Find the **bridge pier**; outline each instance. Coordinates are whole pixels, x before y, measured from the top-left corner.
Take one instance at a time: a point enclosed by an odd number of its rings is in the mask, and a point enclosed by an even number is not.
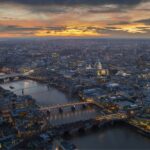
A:
[[[0,79],[0,83],[4,83],[4,80],[2,79]]]
[[[69,132],[71,135],[78,132],[79,129],[77,128],[75,128],[69,131]]]
[[[100,129],[99,128],[98,122],[97,124],[93,124],[92,127],[93,131],[94,130]]]
[[[9,81],[13,82],[11,81],[14,81],[14,79],[15,78],[11,77],[10,76]]]
[[[64,132],[63,135],[65,136],[68,135],[66,136],[70,135],[70,131],[68,130]]]
[[[109,123],[113,126],[114,125],[114,121],[113,120]]]
[[[85,128],[84,127],[80,127],[78,130],[79,133],[85,133]]]
[[[89,130],[92,129],[93,125],[91,124],[85,124],[85,130]]]
[[[9,78],[5,78],[4,81],[4,83],[9,82],[11,80]]]

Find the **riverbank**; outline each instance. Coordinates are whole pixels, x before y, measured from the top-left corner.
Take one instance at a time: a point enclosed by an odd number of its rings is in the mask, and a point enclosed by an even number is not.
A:
[[[134,124],[128,121],[125,122],[127,126],[132,128],[133,129],[137,132],[144,136],[145,136],[149,138],[150,138],[150,131],[146,130],[140,126]]]

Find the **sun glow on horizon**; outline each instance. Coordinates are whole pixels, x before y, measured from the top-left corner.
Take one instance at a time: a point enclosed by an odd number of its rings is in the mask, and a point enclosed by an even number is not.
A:
[[[99,33],[94,30],[88,30],[84,29],[86,30],[81,29],[71,28],[68,27],[67,29],[58,31],[52,30],[40,30],[35,33],[35,36],[42,36],[40,37],[47,36],[64,36],[64,37],[68,36],[71,37],[69,36],[79,37],[90,36],[95,37],[104,36],[108,36],[107,34],[103,34]]]
[[[127,31],[125,32],[132,33],[145,33],[147,32],[143,30],[146,29],[150,30],[150,26],[144,25],[146,24],[139,23],[135,23],[133,24],[119,25],[116,26],[117,29],[115,30]]]

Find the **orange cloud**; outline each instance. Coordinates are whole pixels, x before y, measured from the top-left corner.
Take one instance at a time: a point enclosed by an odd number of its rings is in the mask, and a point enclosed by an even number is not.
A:
[[[91,36],[96,37],[103,36],[107,36],[109,35],[99,33],[94,30],[91,29],[91,30],[86,29],[86,27],[82,28],[77,28],[67,27],[66,29],[58,31],[52,30],[40,30],[35,33],[35,36],[42,36],[40,37],[45,36],[71,36],[80,37]]]
[[[11,38],[14,37],[12,38],[22,37],[22,34],[18,34],[8,33],[1,33],[0,31],[0,37],[7,38]]]
[[[135,23],[131,24],[119,25],[114,26],[116,27],[116,30],[123,31],[125,31],[129,33],[145,33],[147,32],[143,29],[145,28],[150,30],[150,26],[146,25],[142,23]]]

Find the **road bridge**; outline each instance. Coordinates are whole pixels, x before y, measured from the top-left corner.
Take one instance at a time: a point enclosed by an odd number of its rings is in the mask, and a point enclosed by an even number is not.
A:
[[[63,104],[59,104],[52,106],[53,105],[49,106],[44,106],[39,108],[39,111],[50,111],[54,109],[57,109],[62,108],[75,106],[84,105],[94,105],[101,109],[105,109],[103,108],[105,107],[97,102],[93,101],[84,101],[82,102],[74,102]]]
[[[25,75],[27,74],[15,73],[11,73],[13,74],[9,74],[1,75],[0,78],[0,82],[5,82],[7,80],[14,80],[15,78],[19,78],[27,76]]]
[[[39,111],[50,111],[54,109],[56,109],[68,107],[74,106],[85,105],[94,104],[91,102],[76,102],[72,103],[60,104],[52,106],[41,107],[40,106]]]

